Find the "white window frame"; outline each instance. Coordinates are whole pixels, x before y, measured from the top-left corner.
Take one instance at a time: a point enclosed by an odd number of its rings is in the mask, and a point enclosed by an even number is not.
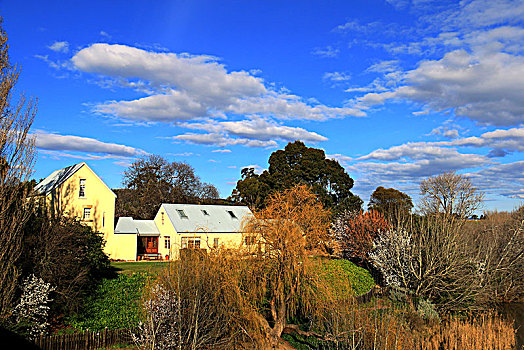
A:
[[[86,179],[79,179],[79,198],[84,198],[86,197],[85,193],[85,189]]]

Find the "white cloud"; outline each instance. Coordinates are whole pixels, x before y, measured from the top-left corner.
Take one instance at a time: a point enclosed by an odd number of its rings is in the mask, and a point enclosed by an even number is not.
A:
[[[215,153],[229,153],[233,152],[229,149],[216,149],[211,152]]]
[[[99,105],[94,109],[99,112],[133,120],[166,122],[175,121],[183,121],[198,118],[224,116],[225,114],[252,115],[256,114],[274,118],[323,120],[329,118],[351,116],[365,116],[363,112],[355,108],[336,108],[323,105],[309,105],[301,97],[271,90],[265,84],[262,78],[257,77],[246,71],[227,71],[224,65],[220,63],[216,57],[205,55],[196,55],[152,52],[124,45],[99,44],[92,45],[79,51],[71,60],[76,69],[109,77],[117,81],[126,80],[130,83],[137,83],[143,88],[144,81],[153,92],[149,96],[129,101],[113,101]]]
[[[207,132],[219,133],[256,140],[278,140],[291,141],[300,140],[313,142],[326,141],[327,138],[314,132],[308,131],[302,128],[285,126],[260,118],[253,118],[249,120],[218,122],[211,121],[207,123],[185,123],[180,125],[188,128],[209,131]]]
[[[442,126],[441,126],[434,129],[430,132],[430,135],[437,135],[446,137],[452,139],[458,138],[459,137],[459,133],[457,129],[452,129],[448,127]],[[422,112],[418,112],[418,115],[425,114],[428,112],[424,111]]]
[[[265,141],[256,140],[252,140],[244,138],[233,138],[222,135],[224,134],[213,133],[203,134],[189,133],[184,134],[171,137],[171,139],[185,141],[196,144],[209,145],[213,145],[217,146],[222,147],[229,145],[243,145],[249,147],[277,147],[277,142],[273,140]]]
[[[369,93],[357,99],[364,106],[382,104],[391,99],[404,99],[416,102],[436,111],[453,110],[456,116],[468,118],[482,124],[505,126],[516,125],[524,122],[524,102],[522,98],[524,91],[524,57],[500,52],[479,56],[460,49],[448,53],[440,60],[423,61],[417,68],[406,73],[403,85],[393,91]]]
[[[322,57],[331,58],[337,57],[340,51],[339,49],[334,47],[332,45],[322,48],[315,48],[312,52],[312,54],[318,56]]]
[[[524,152],[524,128],[514,128],[510,129],[499,129],[485,133],[477,137],[470,137],[458,139],[443,144],[456,146],[482,148],[480,147],[491,148],[488,156],[497,157],[502,157],[511,152]]]
[[[397,60],[385,60],[372,65],[366,69],[369,72],[373,72],[386,73],[393,72],[399,70],[399,61]]]
[[[69,43],[66,41],[55,41],[54,43],[48,46],[49,49],[56,52],[60,52],[67,53],[69,50]]]
[[[36,147],[47,150],[70,151],[76,151],[92,153],[102,153],[119,156],[132,157],[147,154],[143,150],[123,145],[112,143],[107,143],[91,138],[68,135],[63,135],[38,132],[39,133],[34,134],[36,137]]]

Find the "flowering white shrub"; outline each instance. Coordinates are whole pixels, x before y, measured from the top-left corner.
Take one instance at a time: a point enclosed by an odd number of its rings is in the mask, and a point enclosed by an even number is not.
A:
[[[168,290],[160,284],[156,284],[152,289],[152,296],[144,302],[144,309],[146,316],[145,322],[140,322],[138,332],[133,334],[133,339],[140,347],[148,349],[175,349],[180,342],[179,336],[180,322],[180,300],[174,292]]]
[[[406,230],[401,229],[397,230],[391,230],[384,234],[378,236],[374,243],[374,248],[370,255],[371,262],[380,270],[384,278],[386,285],[410,289],[413,276],[413,269],[417,269],[416,265],[418,264],[413,250],[415,249],[412,234]]]
[[[50,284],[39,278],[34,275],[32,275],[24,279],[22,286],[22,295],[20,300],[14,311],[14,315],[18,323],[26,323],[29,328],[29,337],[32,339],[41,334],[45,333],[48,324],[48,314],[49,308],[48,303],[52,301],[49,297],[50,293],[55,289]]]

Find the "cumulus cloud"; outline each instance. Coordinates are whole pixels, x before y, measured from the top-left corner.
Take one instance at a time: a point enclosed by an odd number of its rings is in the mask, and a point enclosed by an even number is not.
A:
[[[517,125],[524,122],[524,102],[522,98],[524,82],[524,57],[512,55],[503,52],[491,53],[480,56],[470,53],[462,49],[447,53],[441,60],[434,60],[424,61],[415,69],[406,73],[405,78],[405,84],[393,91],[368,93],[357,100],[364,105],[373,105],[382,104],[391,99],[404,99],[416,102],[436,111],[453,110],[456,116],[468,118],[482,124],[505,126]]]
[[[459,133],[457,129],[452,129],[448,127],[442,126],[441,126],[434,129],[429,133],[432,135],[437,135],[442,136],[453,139],[459,137]],[[425,112],[418,112],[418,115],[423,115],[421,114]]]
[[[199,134],[195,133],[185,133],[187,134],[177,135],[170,138],[174,140],[179,140],[189,142],[194,144],[209,145],[213,145],[223,147],[229,145],[243,145],[249,147],[277,147],[277,142],[273,140],[266,141],[254,140],[243,138],[232,138],[222,134],[216,133]]]
[[[511,129],[499,129],[484,133],[477,137],[477,136],[458,139],[443,144],[458,146],[480,148],[491,148],[489,155],[495,157],[501,157],[513,152],[524,152],[524,128],[513,128]]]
[[[92,153],[101,153],[119,156],[133,157],[145,154],[147,153],[143,150],[123,145],[112,143],[107,143],[91,138],[69,135],[52,134],[39,132],[35,134],[36,138],[36,147],[47,150],[64,151],[76,151]]]
[[[113,101],[98,105],[95,110],[102,113],[139,121],[156,121],[165,122],[184,121],[198,118],[223,116],[227,114],[241,115],[245,114],[287,119],[301,119],[324,120],[329,118],[351,116],[365,116],[358,108],[332,107],[320,104],[311,105],[298,96],[271,90],[267,87],[262,78],[254,76],[250,71],[229,71],[213,56],[153,52],[129,46],[98,43],[81,50],[72,57],[71,62],[78,70],[111,78],[149,86],[152,92],[149,96],[129,101]]]
[[[55,41],[54,43],[48,46],[49,49],[56,52],[60,52],[67,53],[69,50],[69,43],[66,41]]]
[[[246,138],[266,141],[273,139],[288,141],[300,140],[313,142],[326,141],[327,138],[314,132],[308,131],[302,128],[285,126],[260,118],[254,118],[249,120],[219,122],[211,121],[207,123],[186,123],[180,125],[193,129],[203,130],[215,133],[221,133]]]
[[[375,22],[363,24],[352,20],[338,27],[338,31],[364,33],[371,38],[364,45],[386,49],[393,57],[368,68],[367,73],[392,74],[387,82],[394,85],[380,84],[376,86],[354,87],[346,91],[368,93],[354,100],[354,106],[362,109],[392,101],[415,102],[427,110],[452,113],[456,116],[472,120],[481,125],[506,126],[517,126],[524,122],[524,101],[521,97],[524,92],[524,2],[516,0],[475,0],[441,3],[433,1],[392,0],[393,4],[401,4],[420,14],[417,28],[402,35],[403,41],[382,39],[380,26]],[[424,57],[411,70],[400,71],[399,54]]]

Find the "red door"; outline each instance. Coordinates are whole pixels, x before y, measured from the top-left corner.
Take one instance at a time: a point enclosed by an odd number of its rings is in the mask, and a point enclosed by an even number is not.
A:
[[[144,237],[145,239],[144,245],[146,254],[157,254],[158,252],[158,237]]]

